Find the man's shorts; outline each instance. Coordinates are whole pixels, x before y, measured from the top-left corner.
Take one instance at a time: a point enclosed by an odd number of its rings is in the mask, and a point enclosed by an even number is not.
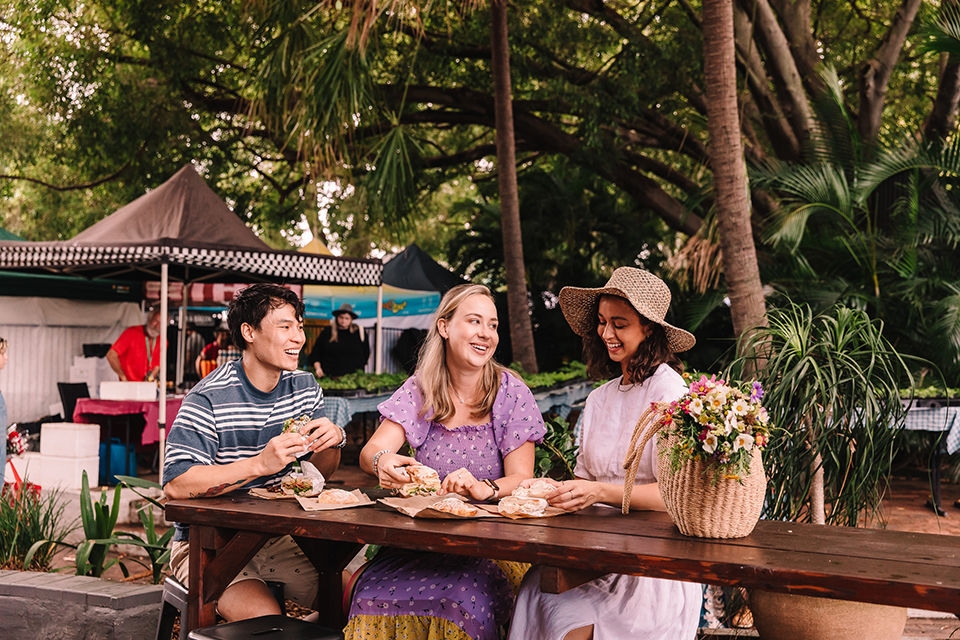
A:
[[[318,575],[314,567],[291,537],[287,535],[270,539],[230,583],[228,587],[243,580],[254,579],[284,583],[284,597],[306,608],[312,608],[318,591]],[[174,541],[171,547],[170,566],[175,577],[184,585],[188,585],[189,567],[189,541]]]

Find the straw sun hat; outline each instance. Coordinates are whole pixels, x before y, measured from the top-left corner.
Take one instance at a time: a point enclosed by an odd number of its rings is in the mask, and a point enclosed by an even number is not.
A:
[[[616,270],[603,288],[589,288],[565,287],[560,292],[559,303],[564,316],[573,331],[580,336],[596,331],[598,302],[600,296],[606,294],[625,298],[640,315],[664,328],[670,348],[675,352],[687,351],[695,345],[696,339],[692,334],[664,321],[672,297],[668,287],[660,278],[646,271],[631,267],[621,267]]]

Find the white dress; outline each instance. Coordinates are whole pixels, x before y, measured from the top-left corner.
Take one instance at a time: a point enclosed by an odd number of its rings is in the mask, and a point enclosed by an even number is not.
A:
[[[545,594],[539,590],[540,576],[536,567],[526,575],[517,600],[508,640],[559,640],[572,630],[593,624],[595,640],[695,640],[704,596],[701,584],[618,574],[608,574],[561,594]],[[620,377],[605,384],[589,394],[581,419],[581,444],[575,471],[577,477],[607,483],[623,484],[624,477],[623,462],[635,424],[650,402],[680,398],[687,390],[683,378],[667,365],[661,365],[652,377],[639,386],[620,388]],[[656,481],[655,443],[652,439],[644,450],[636,480],[637,485]]]

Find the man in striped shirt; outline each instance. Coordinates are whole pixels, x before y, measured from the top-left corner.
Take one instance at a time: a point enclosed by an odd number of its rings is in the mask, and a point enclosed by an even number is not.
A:
[[[196,498],[221,495],[239,489],[277,486],[297,458],[311,461],[327,478],[339,467],[340,450],[346,442],[345,431],[324,416],[322,392],[311,373],[297,370],[299,353],[305,342],[302,318],[304,305],[293,291],[276,285],[256,283],[238,293],[228,307],[228,326],[234,343],[241,348],[241,358],[217,368],[192,389],[185,398],[167,438],[163,476],[165,496],[173,499]],[[218,614],[229,621],[280,613],[280,606],[264,582],[265,577],[283,582],[285,596],[306,607],[312,607],[317,593],[317,572],[289,535],[269,540],[227,588],[217,603]],[[189,528],[177,524],[171,555],[171,569],[183,584],[188,580]],[[284,422],[305,415],[311,420],[298,431],[283,433]]]

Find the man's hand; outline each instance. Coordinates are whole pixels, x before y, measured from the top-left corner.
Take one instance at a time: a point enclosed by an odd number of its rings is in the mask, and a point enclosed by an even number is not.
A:
[[[342,444],[344,440],[345,432],[338,426],[326,417],[323,417],[310,422],[300,430],[307,435],[305,435],[309,450],[313,452],[318,452],[327,449],[337,447]]]

